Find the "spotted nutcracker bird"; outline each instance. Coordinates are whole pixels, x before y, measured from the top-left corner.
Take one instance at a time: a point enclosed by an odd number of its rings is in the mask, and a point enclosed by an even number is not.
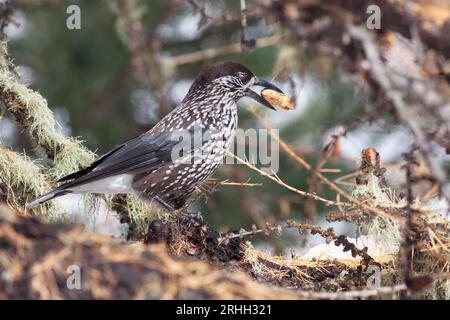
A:
[[[280,89],[266,80],[259,79],[247,68],[238,62],[224,61],[207,66],[199,74],[181,103],[147,132],[117,146],[97,159],[88,167],[58,180],[63,184],[31,202],[28,207],[32,207],[59,196],[71,193],[133,193],[147,201],[155,200],[164,207],[171,211],[182,208],[198,186],[214,173],[225,157],[225,151],[231,145],[237,125],[237,101],[246,95],[269,108],[274,109],[272,105],[249,88],[256,85],[283,93]],[[194,147],[174,158],[175,148],[179,148],[180,136],[174,139],[175,133],[188,133],[191,137],[189,141]],[[186,156],[190,156],[196,151],[201,151],[193,161],[184,161]],[[198,128],[202,134],[200,140],[195,133]]]

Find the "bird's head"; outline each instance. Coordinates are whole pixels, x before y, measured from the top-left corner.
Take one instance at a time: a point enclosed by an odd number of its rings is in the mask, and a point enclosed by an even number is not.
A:
[[[204,68],[197,77],[191,87],[186,97],[192,97],[192,95],[200,96],[211,95],[217,93],[226,95],[235,101],[246,96],[262,104],[267,107],[275,110],[275,108],[267,101],[250,88],[254,86],[258,86],[271,89],[283,93],[280,89],[273,84],[257,77],[247,68],[243,65],[239,63],[231,61],[222,61],[210,65]]]

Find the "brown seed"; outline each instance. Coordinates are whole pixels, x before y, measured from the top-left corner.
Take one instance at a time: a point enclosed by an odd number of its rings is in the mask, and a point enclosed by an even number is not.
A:
[[[295,107],[295,102],[293,98],[281,93],[271,89],[265,89],[261,91],[261,96],[268,102],[272,105],[275,105],[280,107],[286,110],[293,110]]]

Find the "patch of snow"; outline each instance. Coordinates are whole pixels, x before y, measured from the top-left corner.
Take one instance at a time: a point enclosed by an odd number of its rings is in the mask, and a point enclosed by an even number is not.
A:
[[[342,245],[336,246],[334,241],[328,244],[319,244],[313,247],[305,254],[300,258],[307,259],[313,259],[313,258],[321,260],[334,259],[349,259],[353,258],[350,251],[344,252]],[[361,236],[356,239],[348,237],[349,242],[354,243],[358,249],[368,248],[368,254],[373,257],[388,254],[396,254],[391,248],[384,246],[371,237],[369,236]]]
[[[77,222],[85,226],[87,229],[100,234],[109,235],[118,238],[125,238],[128,230],[128,225],[120,223],[120,222],[116,215],[115,211],[110,211],[107,206],[104,200],[96,198],[97,204],[95,208],[89,208],[84,205],[83,196],[79,194],[68,194],[56,199],[65,207],[73,219]]]

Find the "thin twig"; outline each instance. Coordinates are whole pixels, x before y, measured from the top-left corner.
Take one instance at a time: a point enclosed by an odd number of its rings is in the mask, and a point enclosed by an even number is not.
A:
[[[221,56],[241,52],[241,42],[232,44],[217,48],[212,48],[172,57],[161,57],[161,63],[166,67],[171,67],[186,64],[193,63],[204,60],[212,59]],[[258,39],[257,39],[255,47],[259,48],[276,45],[280,42],[281,36],[279,35],[276,35]]]
[[[374,289],[353,290],[349,291],[331,292],[311,292],[305,291],[297,292],[302,298],[323,300],[324,299],[329,300],[352,299],[357,299],[355,298],[364,299],[384,295],[393,295],[400,292],[408,290],[405,284],[398,284],[400,285],[381,287]]]
[[[316,172],[317,177],[329,186],[333,190],[346,198],[351,202],[360,207],[368,211],[381,216],[384,216],[397,221],[403,219],[403,217],[396,215],[390,213],[375,207],[367,205],[357,199],[347,192],[337,186],[336,183],[332,182],[321,173],[320,172]],[[308,163],[302,158],[282,139],[275,133],[270,125],[267,120],[263,118],[251,107],[250,110],[254,116],[258,119],[269,132],[272,137],[278,141],[283,151],[284,151],[293,159],[308,170],[312,170],[312,166]],[[343,205],[350,205],[347,203],[340,203]]]
[[[260,187],[264,184],[260,183],[256,183],[240,182],[233,182],[225,180],[226,181],[222,181],[218,184],[222,185],[233,186],[256,187]]]
[[[324,203],[327,205],[338,205],[336,202],[321,197],[316,194],[303,191],[291,186],[287,184],[281,179],[276,175],[271,175],[258,168],[253,164],[247,161],[240,158],[229,151],[224,149],[226,154],[232,157],[248,167],[273,181],[289,190],[290,190],[298,194],[303,196],[310,197],[316,200]],[[340,203],[339,205],[349,205],[349,203]]]

